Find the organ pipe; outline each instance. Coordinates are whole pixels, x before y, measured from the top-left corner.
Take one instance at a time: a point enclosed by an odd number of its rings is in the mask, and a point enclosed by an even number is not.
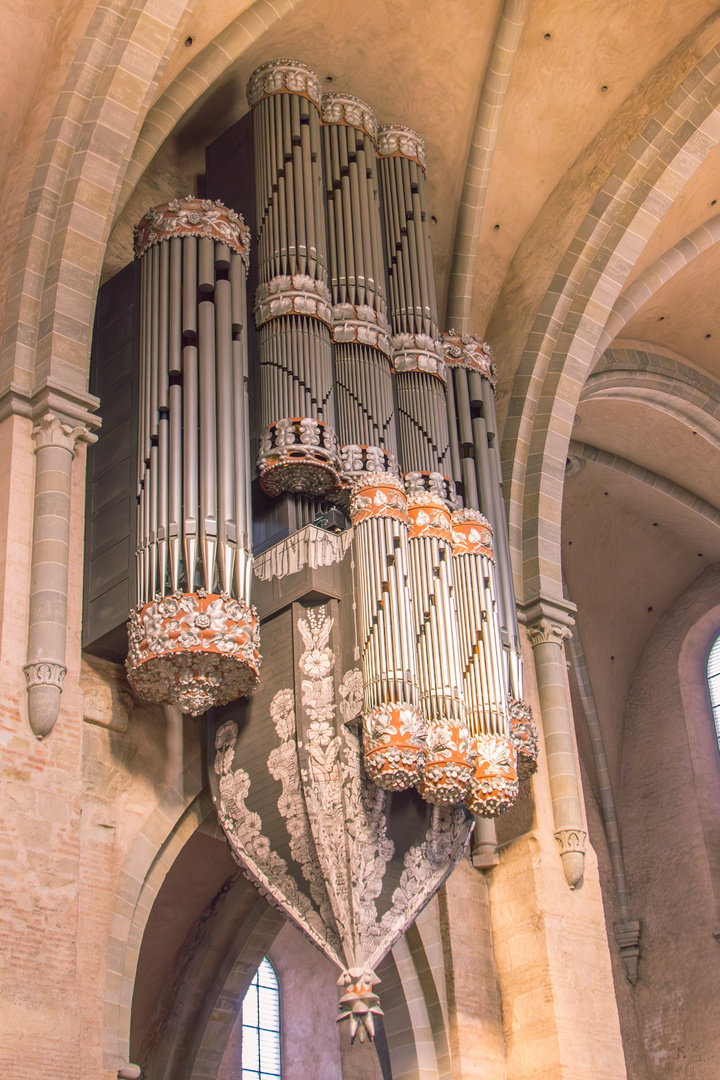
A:
[[[397,397],[400,460],[408,496],[410,524],[409,538],[411,587],[418,668],[424,718],[427,725],[425,770],[418,789],[429,802],[454,803],[464,800],[473,771],[470,735],[466,722],[463,679],[460,658],[460,630],[455,600],[450,513],[457,501],[451,476],[452,460],[445,395],[445,369],[443,345],[439,333],[425,194],[425,144],[415,132],[401,127],[381,127],[378,142],[385,220],[385,252],[389,283],[389,303]]]
[[[260,65],[248,83],[248,101],[253,111],[259,271],[255,316],[260,338],[262,435],[258,462],[262,488],[273,497],[287,491],[319,497],[334,491],[338,485],[340,464],[336,436],[331,340],[332,312],[328,275],[319,106],[321,99],[318,77],[303,63],[281,60]]]
[[[507,670],[501,659],[503,655],[496,596],[497,592],[492,530],[487,520],[477,510],[465,509],[452,514],[453,562],[466,714],[474,755],[474,766],[465,804],[476,813],[486,818],[504,812],[513,804],[518,792],[517,748],[511,738],[508,704]]]
[[[387,283],[382,239],[379,182],[376,151],[377,120],[367,104],[352,95],[324,94],[321,101],[323,157],[328,218],[328,236],[339,441],[341,446],[344,481],[351,483],[360,472],[397,471],[396,456],[395,409],[392,380],[390,328],[387,317]]]
[[[450,469],[450,447],[445,400],[445,371],[444,354],[438,326],[425,187],[426,148],[424,142],[416,132],[400,126],[383,126],[378,131],[378,164],[384,207],[384,248],[389,284],[389,310],[392,333],[393,367],[396,376],[400,459],[402,472],[420,472],[428,477],[434,472],[445,477],[449,488],[453,486],[448,476]],[[450,490],[450,502],[455,496]]]
[[[386,472],[364,475],[354,487],[350,505],[353,527],[359,606],[358,620],[362,654],[364,700],[363,717],[365,764],[369,776],[385,789],[394,790],[406,788],[420,781],[424,759],[425,726],[421,710],[409,587],[408,514],[406,495],[401,480]]]
[[[463,801],[472,773],[470,737],[467,726],[461,663],[459,628],[454,592],[451,519],[446,503],[436,494],[420,491],[408,496],[410,525],[409,534],[410,574],[423,711],[427,724],[427,755],[423,778],[417,789],[428,802],[453,804]]]
[[[492,350],[479,336],[459,335],[452,330],[444,335],[444,349],[449,377],[447,403],[449,428],[457,433],[457,452],[453,459],[453,473],[462,483],[466,506],[485,515],[494,533],[494,552],[497,563],[495,594],[502,649],[501,653],[508,696],[510,735],[514,746],[520,757],[519,763],[524,777],[533,772],[537,762],[537,733],[530,710],[523,700],[523,682],[519,632],[506,521],[502,493],[502,476],[498,448],[495,402],[496,368]]]
[[[247,366],[245,327],[245,282],[249,251],[249,232],[240,217],[220,203],[188,198],[151,209],[135,232],[135,254],[141,261],[141,320],[137,543],[138,606],[130,615],[128,677],[139,694],[152,701],[169,703],[195,714],[247,693],[257,680],[260,661],[257,616],[250,599],[251,561],[250,480],[247,462],[248,421]]]

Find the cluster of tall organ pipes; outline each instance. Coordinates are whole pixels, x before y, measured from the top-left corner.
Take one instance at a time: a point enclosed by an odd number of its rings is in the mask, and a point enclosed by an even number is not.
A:
[[[297,61],[272,61],[256,69],[247,88],[253,115],[256,204],[255,244],[242,218],[221,204],[188,197],[149,211],[136,231],[136,253],[142,264],[141,412],[139,430],[137,579],[139,608],[131,615],[129,676],[140,693],[196,713],[252,688],[259,668],[257,615],[251,605],[252,578],[246,275],[249,256],[259,263],[253,314],[258,331],[262,435],[256,469],[268,496],[334,502],[351,518],[364,692],[363,725],[365,765],[369,778],[390,791],[414,785],[430,803],[464,804],[487,817],[509,808],[517,790],[517,767],[532,769],[537,750],[529,711],[523,706],[519,640],[495,437],[494,366],[490,350],[478,339],[439,331],[429,234],[424,144],[416,132],[397,126],[379,127],[368,105],[351,95],[322,94],[314,72]]]

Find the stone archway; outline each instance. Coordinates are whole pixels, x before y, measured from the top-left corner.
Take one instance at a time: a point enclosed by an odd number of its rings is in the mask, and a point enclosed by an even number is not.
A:
[[[720,76],[720,50],[716,45],[684,79],[645,128],[644,134],[629,147],[607,180],[565,254],[536,319],[517,373],[505,429],[503,451],[509,491],[510,541],[515,556],[516,585],[527,603],[540,595],[561,600],[560,559],[560,520],[565,465],[576,406],[591,366],[600,337],[625,280],[646,240],[668,209],[674,197],[720,138],[720,116],[715,102]]]

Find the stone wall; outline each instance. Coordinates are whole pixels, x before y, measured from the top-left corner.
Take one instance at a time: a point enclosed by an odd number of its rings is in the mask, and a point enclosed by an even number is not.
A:
[[[630,899],[635,917],[643,922],[638,982],[632,996],[644,1061],[637,1080],[685,1077],[700,1080],[714,1076],[720,1056],[720,1032],[717,1021],[717,1003],[720,997],[718,922],[720,827],[720,761],[706,682],[707,655],[720,627],[720,565],[707,570],[660,622],[638,666],[626,713],[621,814]]]

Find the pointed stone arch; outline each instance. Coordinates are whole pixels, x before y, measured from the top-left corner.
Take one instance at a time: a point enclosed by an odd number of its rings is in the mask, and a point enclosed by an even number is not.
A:
[[[503,451],[509,495],[510,541],[514,553],[517,593],[527,603],[541,596],[561,600],[560,522],[566,459],[577,402],[595,358],[598,342],[622,287],[642,248],[678,193],[720,138],[720,113],[717,102],[720,79],[720,45],[716,44],[681,82],[618,161],[564,255],[536,319],[518,369],[505,428]]]

